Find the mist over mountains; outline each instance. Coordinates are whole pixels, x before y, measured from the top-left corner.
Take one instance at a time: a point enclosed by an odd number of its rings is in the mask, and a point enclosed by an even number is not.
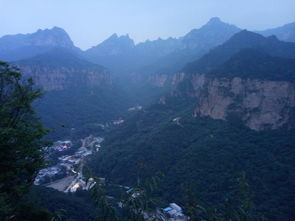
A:
[[[239,52],[243,49],[256,49],[266,53],[274,57],[279,57],[293,59],[295,58],[295,44],[286,42],[279,41],[275,36],[268,37],[266,38],[258,34],[244,30],[231,37],[231,38],[223,44],[213,49],[208,53],[200,59],[192,63],[186,67],[186,71],[206,73],[208,72],[215,73],[215,68],[222,64],[234,55]]]
[[[223,22],[216,17],[211,19],[205,25],[198,29],[193,29],[183,36],[179,38],[157,39],[159,40],[147,41],[136,44],[128,35],[122,36],[114,34],[101,43],[83,52],[75,46],[67,33],[61,28],[55,27],[51,29],[39,30],[35,33],[29,34],[7,35],[0,38],[0,59],[8,61],[13,61],[25,59],[51,50],[55,48],[62,48],[73,51],[73,53],[81,53],[87,60],[104,66],[116,72],[120,72],[128,70],[139,71],[142,66],[154,72],[157,71],[171,71],[171,66],[180,69],[183,65],[196,59],[210,50],[210,49],[223,43],[236,33],[242,30],[235,26]],[[295,41],[292,36],[294,36],[294,22],[281,27],[257,32],[266,36],[274,35],[279,39],[285,41]],[[158,70],[149,66],[158,66]]]
[[[105,117],[105,113],[109,113],[107,119],[120,118],[128,106],[139,105],[147,105],[155,101],[160,96],[173,90],[186,75],[176,74],[180,72],[193,74],[200,73],[208,76],[232,78],[236,76],[243,77],[276,80],[286,80],[293,81],[293,75],[292,68],[295,51],[294,44],[286,41],[292,41],[294,27],[293,23],[276,28],[256,33],[240,29],[234,25],[225,23],[215,16],[199,29],[193,29],[183,36],[178,38],[159,39],[136,44],[128,35],[122,36],[114,34],[101,43],[87,50],[83,51],[75,46],[69,36],[63,29],[56,27],[50,29],[40,30],[31,34],[8,35],[0,38],[0,60],[10,61],[19,66],[27,77],[33,77],[37,84],[49,92],[45,98],[52,101],[43,103],[40,107],[44,111],[43,118],[53,127],[58,127],[58,122],[64,121],[69,122],[68,128],[78,126],[81,122],[75,113],[70,114],[72,120],[63,120],[65,113],[72,112],[73,109],[79,110],[83,106],[87,107],[91,103],[92,107],[87,109],[84,117],[101,119]],[[82,102],[83,97],[88,97],[83,105],[74,102],[74,98],[71,94],[73,90],[80,91],[76,93]],[[100,90],[104,96],[97,96],[94,90]],[[52,113],[60,113],[53,118],[48,113],[48,109]],[[111,112],[104,106],[115,107]],[[62,99],[56,94],[65,93]],[[100,104],[94,104],[97,98]],[[93,113],[99,113],[100,117]],[[267,36],[266,38],[259,34]]]
[[[259,31],[257,32],[265,36],[269,36],[273,35],[277,36],[277,38],[283,41],[291,42],[295,42],[294,36],[294,32],[295,22],[294,22],[287,24],[280,27],[275,28],[262,31]]]
[[[290,220],[294,219],[295,155],[295,22],[280,27],[261,31],[247,31],[214,17],[201,27],[190,31],[178,38],[157,39],[136,44],[128,35],[119,36],[115,33],[99,44],[83,51],[74,45],[70,37],[63,29],[56,27],[29,34],[8,35],[0,38],[0,60],[7,61],[19,67],[25,78],[32,77],[38,87],[44,88],[45,96],[34,104],[39,117],[51,131],[49,138],[56,140],[71,140],[76,145],[82,141],[83,148],[87,136],[103,136],[102,142],[83,164],[77,164],[67,172],[66,176],[79,177],[86,183],[82,174],[84,165],[96,175],[105,178],[111,198],[116,206],[119,201],[116,187],[134,189],[142,180],[153,179],[154,175],[160,173],[164,174],[157,190],[158,207],[162,207],[170,202],[178,202],[188,210],[192,200],[199,201],[212,208],[217,205],[218,210],[222,214],[227,212],[227,203],[235,204],[235,200],[229,200],[236,192],[233,187],[241,173],[247,174],[252,191],[251,196],[256,207],[248,213],[252,216],[262,213],[270,220]],[[85,211],[89,211],[92,207],[88,205],[88,195],[82,190],[69,196],[59,192],[52,192],[51,202],[61,201],[69,211],[71,198],[82,202],[86,209],[66,215],[75,220],[80,215],[86,219]],[[41,191],[48,185],[40,186],[38,200],[54,212],[59,204],[49,202],[42,198],[51,191]],[[187,190],[185,185],[194,185],[199,192],[200,200],[186,195]]]

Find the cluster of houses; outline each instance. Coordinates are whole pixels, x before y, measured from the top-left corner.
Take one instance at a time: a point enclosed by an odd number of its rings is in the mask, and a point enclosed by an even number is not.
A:
[[[81,165],[84,158],[90,155],[95,151],[99,151],[100,144],[104,139],[100,137],[90,136],[86,138],[81,140],[82,146],[72,155],[65,155],[58,157],[58,162],[56,165],[42,169],[40,170],[35,179],[34,182],[35,185],[40,185],[49,183],[65,177],[71,175],[77,176],[79,175],[76,169]],[[60,152],[72,147],[72,141],[57,141],[50,147],[46,147],[45,150],[49,152],[56,151]],[[76,188],[74,186],[73,190]]]
[[[86,181],[83,175],[83,159],[91,154],[95,151],[99,151],[99,150],[104,139],[100,137],[89,136],[84,139],[81,139],[82,145],[75,153],[74,155],[65,155],[58,157],[58,163],[54,166],[48,167],[40,170],[38,174],[35,179],[34,184],[39,185],[51,183],[54,181],[58,182],[62,182],[63,178],[71,178],[70,183],[66,184],[65,189],[59,191],[70,192],[75,192],[80,189],[84,190],[88,190],[92,188],[97,182],[92,178],[90,178]],[[188,217],[184,215],[182,208],[175,203],[170,203],[168,207],[161,209],[157,209],[156,214],[160,215],[161,219],[167,221],[189,221]],[[63,151],[72,147],[72,141],[57,141],[50,147],[46,147],[46,150]],[[135,198],[141,195],[141,192],[136,191],[132,188],[126,187],[128,188],[127,193],[131,194],[131,198]],[[104,178],[100,178],[99,183],[103,183],[105,182]],[[177,119],[172,121],[179,120]]]
[[[56,179],[61,178],[61,177],[66,175],[66,171],[64,168],[57,165],[55,166],[54,166],[46,168],[40,170],[34,181],[35,186],[36,185],[39,185],[45,183],[51,182]]]
[[[72,142],[69,140],[65,140],[67,141],[58,141],[54,142],[52,146],[47,146],[42,148],[43,151],[47,153],[52,152],[60,152],[70,149],[72,146]]]
[[[162,210],[164,214],[167,221],[187,221],[188,219],[184,214],[182,208],[175,203],[170,203],[168,207],[167,207]]]

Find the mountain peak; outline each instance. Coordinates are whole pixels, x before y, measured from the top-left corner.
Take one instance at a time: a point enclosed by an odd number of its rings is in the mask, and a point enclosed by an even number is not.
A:
[[[206,23],[209,24],[214,24],[223,23],[219,17],[213,17]]]
[[[134,45],[134,43],[132,39],[130,38],[128,34],[124,35],[121,35],[119,36],[115,33],[101,43],[102,44],[125,44]]]
[[[63,29],[59,27],[55,26],[53,28],[49,29],[38,29],[35,33],[29,34],[28,35],[34,36],[39,35],[37,36],[44,35],[48,35],[46,36],[52,35],[59,36],[63,37],[70,38],[66,31]]]
[[[76,47],[75,47],[70,37],[65,30],[59,27],[54,27],[50,29],[40,29],[33,33],[25,34],[10,35],[0,38],[0,51],[3,53],[0,53],[0,58],[4,60],[11,61],[20,60],[35,56],[36,55],[41,54],[45,52],[54,48],[63,48],[71,50],[78,52],[80,50]]]
[[[66,31],[62,28],[55,26],[53,28],[49,29],[51,31],[56,33],[60,33],[68,35]]]
[[[93,57],[99,57],[104,56],[102,57],[111,56],[117,56],[133,49],[135,45],[133,40],[130,38],[128,34],[119,36],[115,33],[105,40],[99,44],[87,50],[88,56]],[[92,59],[93,61],[96,59]]]
[[[61,28],[57,27],[54,27],[50,29],[46,29],[42,30],[40,28],[37,32],[30,34],[29,33],[28,43],[25,43],[30,45],[39,46],[44,46],[49,47],[47,46],[53,47],[74,48],[73,42],[65,30]]]
[[[112,39],[117,39],[118,37],[119,36],[115,33],[113,34],[108,38],[105,40]]]
[[[132,44],[134,44],[132,39],[130,38],[128,34],[124,35],[119,36],[119,39],[124,40],[131,43]]]
[[[237,27],[231,24],[224,22],[218,17],[212,17],[206,24],[201,27],[201,29],[210,29],[214,28],[212,29],[218,28],[231,27],[233,29],[238,29]]]
[[[184,42],[185,46],[185,48],[199,48],[203,50],[204,49],[205,50],[209,48],[212,48],[223,43],[236,33],[240,31],[241,30],[237,27],[233,25],[226,23],[222,22],[219,17],[213,17],[204,25],[200,28],[191,30],[188,34],[184,36],[182,41]]]

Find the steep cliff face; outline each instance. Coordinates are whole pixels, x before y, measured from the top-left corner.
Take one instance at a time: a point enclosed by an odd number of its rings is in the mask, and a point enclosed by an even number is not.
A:
[[[166,84],[168,80],[168,76],[169,77],[167,74],[155,74],[148,77],[148,82],[152,85],[158,87],[164,87]]]
[[[196,105],[193,114],[194,117],[203,116],[208,116],[214,119],[220,119],[225,120],[232,113],[238,114],[246,125],[250,128],[258,131],[268,129],[276,129],[288,123],[288,121],[294,112],[295,102],[295,84],[287,81],[275,81],[251,79],[244,79],[237,77],[231,79],[221,78],[209,78],[202,74],[198,74],[190,77],[191,89],[185,92],[187,96],[196,97]],[[175,90],[174,95],[177,95],[179,91]],[[180,81],[180,84],[185,81]]]
[[[239,116],[246,126],[257,131],[271,129],[276,129],[284,125],[290,126],[289,121],[294,119],[295,101],[295,73],[294,69],[295,63],[294,55],[295,49],[295,44],[280,41],[274,37],[270,37],[266,38],[258,34],[244,30],[236,34],[223,44],[215,48],[198,60],[189,64],[183,69],[184,77],[176,82],[173,90],[172,95],[196,98],[196,104],[193,114],[194,117],[203,116],[208,116],[214,119],[220,119],[225,120],[229,117],[234,115]]]
[[[42,87],[46,91],[51,91],[62,90],[80,87],[84,87],[91,88],[96,87],[107,86],[111,85],[112,81],[111,80],[110,73],[106,70],[99,71],[94,68],[72,68],[60,66],[61,67],[54,67],[33,65],[31,66],[20,66],[21,71],[24,73],[24,76],[31,77],[33,78],[37,85]]]
[[[66,50],[62,49],[56,49],[41,55],[36,56],[32,58],[16,62],[14,63],[20,68],[24,75],[24,76],[31,77],[35,80],[36,84],[42,87],[45,91],[62,90],[72,88],[90,88],[96,87],[107,86],[111,85],[111,77],[109,71],[105,68],[96,64],[94,64],[84,60],[80,57],[71,51]]]
[[[148,76],[147,83],[149,84],[160,88],[165,87],[173,87],[183,80],[185,76],[185,73],[176,73],[174,74],[155,74]],[[142,78],[141,80],[143,80]]]

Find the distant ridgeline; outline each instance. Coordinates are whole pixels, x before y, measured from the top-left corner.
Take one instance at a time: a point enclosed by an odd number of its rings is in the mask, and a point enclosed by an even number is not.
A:
[[[105,141],[100,151],[94,156],[89,165],[96,174],[106,178],[108,182],[131,186],[136,184],[138,180],[147,179],[160,172],[165,175],[159,186],[159,195],[165,200],[186,205],[190,199],[185,195],[188,186],[194,186],[202,202],[207,205],[217,205],[232,195],[235,190],[236,180],[241,172],[246,172],[258,212],[264,212],[270,220],[292,220],[295,216],[295,180],[294,176],[295,166],[295,129],[295,54],[294,23],[275,29],[259,32],[263,35],[247,31],[241,31],[238,27],[221,22],[218,18],[213,18],[205,25],[179,38],[160,39],[136,44],[127,36],[113,36],[93,48],[83,51],[75,47],[66,32],[59,28],[40,30],[32,34],[0,37],[0,59],[11,62],[20,67],[25,76],[33,78],[38,86],[45,88],[45,97],[35,104],[40,116],[47,126],[55,130],[54,136],[67,137],[75,134],[76,138],[95,132],[99,132],[110,121],[121,122],[115,128],[105,132]],[[138,106],[143,107],[125,116],[126,111]]]
[[[148,41],[135,45],[132,39],[130,39],[128,35],[119,37],[115,34],[100,44],[85,51],[85,56],[92,61],[106,66],[113,70],[117,71],[122,69],[126,71],[145,72],[145,73],[172,72],[180,68],[187,62],[192,61],[206,52],[210,49],[224,42],[241,29],[223,22],[218,18],[212,18],[209,22],[199,29],[194,29],[182,37],[178,38],[159,39],[152,41]]]
[[[35,33],[29,34],[8,35],[0,38],[0,60],[8,61],[13,64],[19,66],[25,77],[32,77],[38,87],[42,87],[45,92],[44,98],[37,102],[36,107],[40,116],[45,123],[52,131],[51,136],[61,137],[71,135],[73,131],[77,132],[88,131],[89,128],[96,129],[100,129],[97,125],[120,117],[122,110],[127,110],[130,106],[124,93],[113,81],[110,71],[106,68],[100,65],[89,62],[84,58],[83,53],[79,48],[75,47],[72,41],[66,32],[60,28],[55,27],[51,29],[39,30]]]
[[[47,91],[43,102],[38,106],[41,115],[45,122],[52,128],[66,130],[62,125],[68,129],[80,126],[85,122],[92,124],[100,123],[118,118],[131,106],[139,105],[147,105],[178,84],[182,77],[174,74],[180,70],[189,62],[194,62],[186,67],[184,71],[193,73],[207,66],[206,75],[235,76],[239,69],[239,75],[256,78],[263,77],[267,74],[270,79],[279,80],[285,77],[292,77],[293,61],[285,59],[286,47],[290,48],[288,54],[294,55],[291,44],[280,42],[273,37],[267,38],[267,44],[263,43],[264,37],[257,35],[243,37],[247,40],[241,44],[241,40],[231,49],[223,49],[228,46],[224,43],[223,48],[218,47],[205,56],[196,65],[194,61],[215,47],[225,42],[241,30],[237,27],[223,22],[218,18],[213,18],[200,28],[192,30],[182,37],[176,38],[160,39],[136,44],[127,36],[119,36],[115,34],[96,46],[84,51],[75,46],[69,36],[63,29],[56,27],[50,29],[40,30],[31,34],[8,35],[0,38],[0,60],[9,61],[20,66],[23,72],[28,76],[32,76],[36,83]],[[294,41],[292,34],[294,30],[294,23],[277,28],[260,32],[267,36],[274,34],[280,39],[287,41]],[[255,40],[262,42],[259,47],[253,46],[253,50],[239,51]],[[248,34],[242,32],[236,36]],[[234,37],[229,45],[234,44]],[[284,52],[279,50],[284,45]],[[262,61],[258,63],[254,63],[257,59]],[[247,42],[248,37],[253,40]],[[267,56],[273,56],[272,60]],[[205,62],[211,62],[208,66]],[[259,73],[254,70],[260,69]],[[275,75],[279,72],[284,74]]]
[[[244,30],[235,35],[222,45],[217,47],[197,61],[191,63],[184,68],[184,72],[196,74],[197,73],[201,73],[216,77],[225,77],[230,78],[234,77],[251,78],[267,80],[279,80],[294,81],[295,79],[294,61],[295,57],[295,43],[284,42],[280,41],[274,36],[266,38],[258,34]]]
[[[113,35],[101,43],[85,51],[85,56],[91,61],[105,66],[116,72],[129,72],[131,71],[137,74],[136,76],[144,74],[163,74],[172,73],[181,69],[186,63],[191,62],[199,58],[213,48],[224,43],[235,34],[241,31],[241,29],[233,25],[223,22],[218,18],[213,18],[200,28],[192,30],[183,36],[178,38],[158,39],[156,40],[143,42],[135,45],[134,42],[128,35],[122,36]],[[275,35],[280,40],[291,42],[295,42],[295,22],[281,27],[269,30],[258,32],[265,36]]]
[[[294,156],[295,132],[294,128],[295,122],[295,65],[295,44],[282,42],[273,37],[266,37],[247,31],[241,31],[235,35],[223,44],[215,48],[198,60],[187,65],[182,72],[173,75],[170,82],[172,89],[168,95],[161,97],[159,102],[140,112],[106,137],[103,149],[95,156],[90,165],[96,173],[106,177],[108,181],[128,185],[134,185],[137,181],[161,172],[165,175],[160,186],[161,195],[168,201],[176,201],[185,204],[188,200],[185,196],[186,185],[195,187],[201,200],[207,205],[217,205],[233,193],[236,179],[242,171],[246,171],[253,194],[253,199],[258,211],[265,213],[270,220],[286,220],[294,218],[295,194],[294,196],[295,182],[293,174],[295,167]]]
[[[73,51],[74,52],[80,52],[80,49],[74,46],[74,45],[68,34],[62,29],[57,27],[51,29],[39,30],[36,32],[31,34],[27,34],[7,35],[0,38],[0,60],[9,61],[15,61],[33,57],[37,55],[42,54],[56,48],[61,48]]]

